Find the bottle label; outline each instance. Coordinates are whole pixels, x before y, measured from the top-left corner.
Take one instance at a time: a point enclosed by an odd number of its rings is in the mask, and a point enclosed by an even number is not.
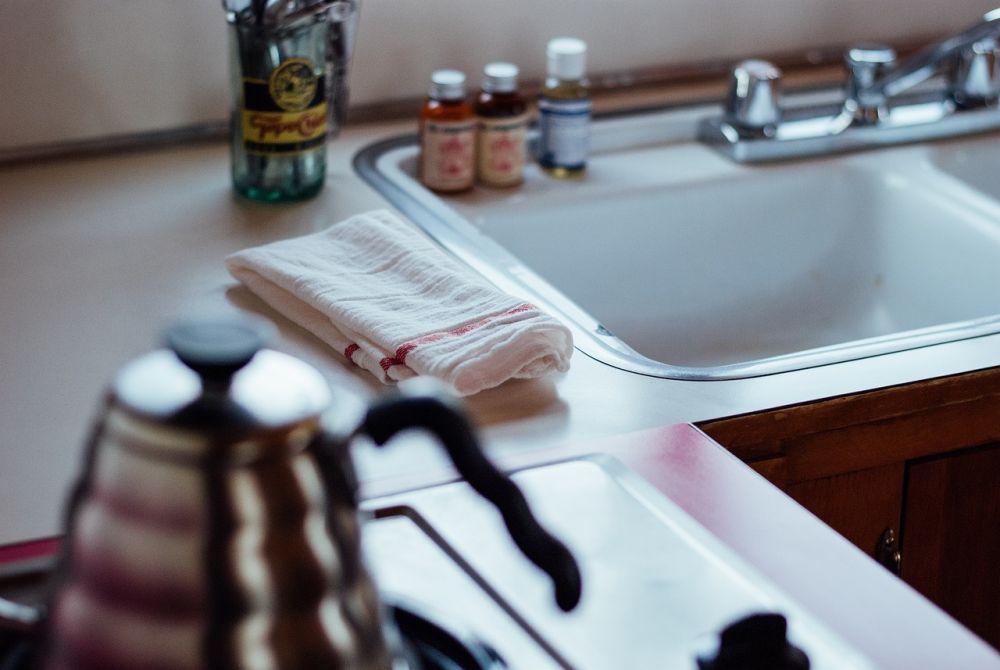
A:
[[[325,77],[316,73],[316,68],[312,62],[303,58],[293,58],[284,61],[272,72],[268,80],[246,78],[242,80],[241,128],[244,148],[248,153],[270,155],[292,155],[324,146],[327,135],[327,111]]]
[[[539,161],[544,167],[580,168],[585,165],[589,149],[589,134],[592,105],[590,99],[580,99],[564,100],[542,96],[539,100]]]
[[[422,130],[421,147],[421,176],[423,183],[431,189],[440,190],[460,190],[472,186],[474,176],[475,122],[471,119],[459,121],[441,121],[425,120]]]
[[[477,124],[477,176],[484,184],[502,186],[517,184],[521,182],[526,153],[526,140],[529,115],[523,114],[514,117],[496,118],[479,117]]]

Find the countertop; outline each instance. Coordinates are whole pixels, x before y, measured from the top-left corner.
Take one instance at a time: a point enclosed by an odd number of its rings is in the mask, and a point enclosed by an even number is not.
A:
[[[126,362],[157,346],[164,326],[177,317],[244,309],[271,319],[280,332],[274,347],[305,359],[321,371],[335,391],[337,417],[346,422],[357,416],[368,400],[389,390],[305,331],[274,313],[227,274],[222,261],[228,254],[246,247],[313,232],[356,213],[390,206],[355,174],[350,163],[357,150],[378,139],[415,131],[413,122],[392,122],[351,126],[329,145],[328,184],[317,198],[297,205],[259,205],[235,198],[230,188],[228,147],[220,142],[0,166],[0,506],[0,545],[58,534],[65,491],[78,471],[87,429],[99,413],[103,394],[116,371]],[[643,429],[719,418],[1000,365],[1000,336],[990,336],[840,364],[744,380],[694,382],[646,377],[614,369],[576,352],[568,373],[534,381],[513,381],[465,400],[490,452],[507,466],[530,460],[533,454]],[[361,443],[354,453],[368,493],[386,492],[405,480],[418,481],[441,471],[444,457],[428,439],[409,434],[382,451]],[[742,468],[759,489],[764,480],[733,460],[732,468]]]
[[[235,198],[230,187],[227,144],[216,142],[0,167],[0,433],[4,436],[0,458],[0,545],[58,532],[63,494],[78,468],[83,441],[113,374],[126,362],[158,345],[163,326],[178,317],[240,309],[266,316],[278,326],[281,338],[274,346],[311,362],[335,389],[342,418],[356,415],[366,400],[389,390],[305,331],[276,314],[229,276],[222,261],[227,254],[247,247],[315,231],[356,213],[390,206],[354,173],[350,162],[357,151],[377,139],[414,132],[412,121],[350,126],[330,144],[327,186],[316,199],[293,205],[260,205]],[[696,382],[645,377],[609,367],[576,351],[568,373],[534,381],[515,381],[466,399],[490,452],[505,455],[681,422],[700,421],[1000,365],[1000,336],[990,336],[840,364],[744,380]],[[370,482],[439,468],[443,457],[429,441],[413,436],[379,453],[363,444],[356,452],[362,478]]]

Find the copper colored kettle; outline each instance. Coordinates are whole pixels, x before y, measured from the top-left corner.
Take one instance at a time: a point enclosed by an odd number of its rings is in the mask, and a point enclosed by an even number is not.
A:
[[[59,571],[36,647],[38,667],[93,669],[390,669],[397,660],[380,600],[361,556],[354,470],[349,451],[350,437],[364,433],[380,446],[404,428],[425,428],[437,435],[462,476],[499,509],[514,540],[528,558],[553,577],[558,605],[569,611],[580,598],[580,572],[570,552],[537,523],[519,489],[484,457],[470,425],[447,397],[423,394],[397,397],[374,404],[352,435],[338,440],[321,427],[320,415],[330,409],[332,395],[321,374],[300,360],[267,348],[258,325],[240,320],[178,324],[167,333],[167,347],[135,360],[118,373],[90,441],[83,471],[70,499]]]

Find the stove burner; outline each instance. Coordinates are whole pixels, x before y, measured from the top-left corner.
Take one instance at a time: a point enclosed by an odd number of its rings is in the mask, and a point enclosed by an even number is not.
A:
[[[456,630],[454,625],[447,628],[440,622],[432,619],[426,609],[408,602],[404,604],[389,605],[388,610],[400,633],[412,670],[508,670],[509,666],[494,649],[469,632]]]
[[[14,634],[0,633],[0,670],[26,670],[31,667],[30,662],[30,654],[31,650],[30,641],[25,634],[18,634],[15,638]]]

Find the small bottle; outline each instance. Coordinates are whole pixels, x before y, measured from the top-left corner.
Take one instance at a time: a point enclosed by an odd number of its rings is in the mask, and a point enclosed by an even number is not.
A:
[[[517,89],[518,69],[516,65],[498,62],[485,65],[481,91],[476,100],[475,109],[477,125],[476,171],[479,182],[487,186],[504,187],[516,185],[523,181],[523,170],[525,162],[528,119],[528,105]]]
[[[466,99],[465,76],[462,72],[454,70],[437,70],[432,74],[429,92],[422,109],[420,121],[420,137],[421,155],[419,164],[420,178],[423,184],[433,191],[444,193],[453,193],[472,188],[474,181],[475,118],[472,106]]]
[[[588,84],[584,76],[587,46],[585,42],[577,38],[563,37],[550,40],[547,46],[547,77],[539,99],[539,128],[540,132],[538,158],[540,165],[550,174],[557,177],[581,176],[585,172],[589,143],[589,130],[592,106]]]

